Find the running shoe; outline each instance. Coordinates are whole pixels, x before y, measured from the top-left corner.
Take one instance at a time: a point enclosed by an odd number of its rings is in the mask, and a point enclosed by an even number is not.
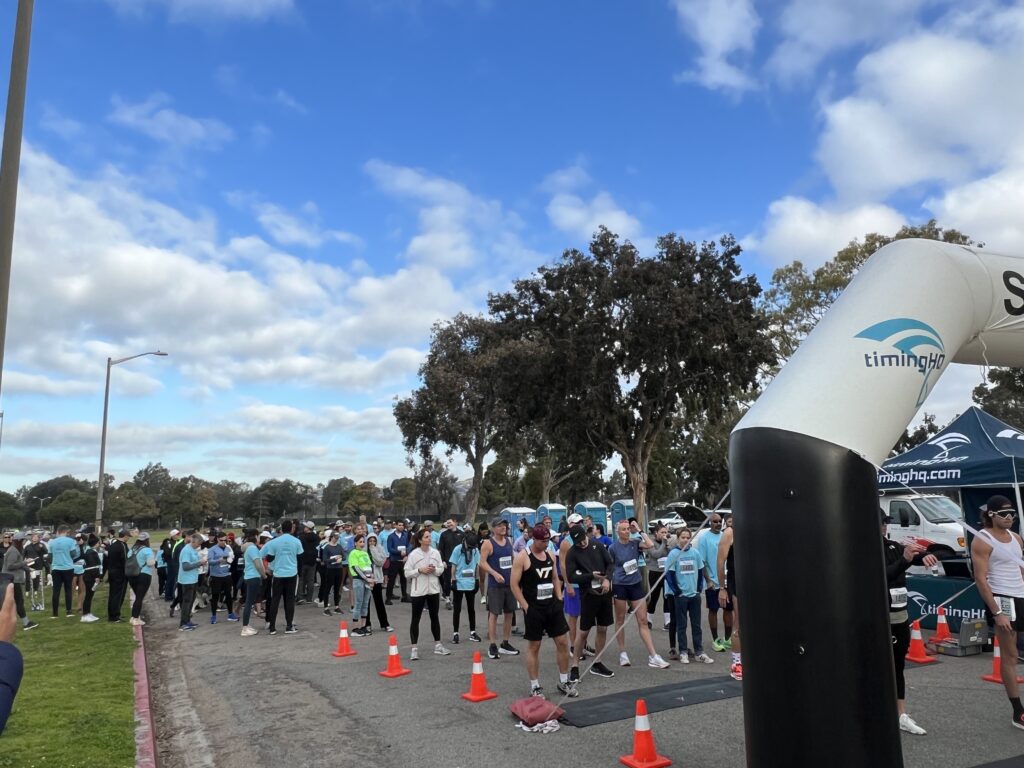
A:
[[[499,659],[499,654],[497,645],[491,644],[488,651],[488,657],[492,659]]]
[[[410,655],[409,657],[410,661],[414,661],[419,660],[418,651],[417,647],[412,647],[410,651]]]
[[[469,635],[470,641],[481,644],[482,640],[476,631],[471,631]]]
[[[681,660],[678,651],[674,648],[669,650],[668,659],[671,661],[676,661]]]
[[[596,649],[588,645],[584,645],[583,650],[583,658],[588,657],[592,657],[596,655]]]
[[[336,606],[332,611],[336,614],[342,614],[344,613],[343,609],[339,606]],[[324,612],[327,613],[327,611]]]
[[[544,697],[542,686],[538,685],[532,685],[530,693],[531,697]]]
[[[209,624],[210,623],[212,625],[217,623],[217,619],[216,615],[211,615]]]
[[[277,632],[276,628],[269,628],[268,630],[268,634],[273,636],[277,634]]]
[[[234,612],[229,612],[227,619],[230,622],[236,622],[240,619],[239,618]]]
[[[732,649],[732,645],[731,638],[726,638],[721,641],[723,645],[726,650],[730,650]]]
[[[649,630],[652,630],[653,628],[653,623],[649,618],[647,621],[647,626]]]
[[[609,678],[614,677],[615,673],[604,665],[602,662],[596,662],[589,668],[589,673],[600,677]]]
[[[523,634],[523,630],[518,626],[514,626],[512,629],[511,634],[514,636],[522,636]]]
[[[252,636],[258,634],[258,630],[252,627],[247,627],[242,628],[240,635],[244,637]]]
[[[35,622],[30,622],[26,624],[23,626],[23,630],[26,631],[33,629],[39,626],[39,624]]]
[[[649,656],[648,665],[649,667],[662,669],[667,668],[671,665],[658,654],[654,654],[653,656]]]
[[[713,650],[717,652],[723,652],[727,650],[724,641],[718,638],[715,638],[712,644]]]
[[[183,626],[179,628],[185,631],[193,631],[198,628],[196,624],[190,622]]]
[[[738,681],[742,681],[742,663],[732,663],[730,670],[730,675],[733,679]]]
[[[291,626],[293,627],[287,627],[285,631],[285,634],[294,634],[298,632],[298,628],[295,626]]]
[[[363,637],[367,634],[365,628],[356,628],[351,631],[351,636],[356,637]]]
[[[519,655],[520,651],[513,647],[508,641],[503,641],[499,648],[499,653],[507,655]]]
[[[688,653],[686,652],[681,654],[679,659],[682,664],[690,664],[690,658]]]
[[[327,609],[325,609],[322,611],[323,615],[328,616],[332,615],[331,614],[331,612],[329,608]]]
[[[1012,723],[1014,727],[1024,730],[1024,712],[1020,715],[1014,715],[1012,719]]]
[[[570,698],[577,698],[579,695],[577,684],[574,680],[570,680],[564,683],[558,683],[557,688],[561,693]]]
[[[457,631],[453,633],[452,638],[452,643],[455,644],[459,644],[460,642],[460,638],[459,631],[458,633]]]
[[[443,643],[437,642],[434,648],[434,654],[444,656],[451,655],[451,651],[441,644]]]
[[[87,614],[80,619],[81,622],[86,623],[92,623],[98,621],[99,619],[98,617],[90,613],[91,614]]]
[[[900,730],[907,732],[914,735],[926,735],[926,730],[919,726],[908,714],[905,713],[899,716],[899,724]]]
[[[695,661],[700,663],[707,664],[713,664],[715,660],[706,654],[707,653],[702,652],[695,657]]]
[[[395,631],[393,627],[389,625],[381,629],[386,632],[391,633]]]
[[[631,663],[627,653],[624,651],[619,653],[619,665],[622,667],[627,667],[631,666]]]
[[[569,677],[570,682],[578,682],[580,678],[580,675],[578,666],[572,666],[570,670]]]

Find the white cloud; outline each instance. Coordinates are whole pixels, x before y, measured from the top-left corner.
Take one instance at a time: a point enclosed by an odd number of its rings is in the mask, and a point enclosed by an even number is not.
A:
[[[894,234],[906,221],[897,211],[882,205],[865,205],[847,209],[833,209],[821,206],[803,198],[785,197],[770,204],[763,235],[753,246],[771,265],[780,265],[799,259],[806,267],[816,268],[832,257],[851,241],[871,232]]]
[[[42,117],[40,119],[40,126],[45,130],[55,134],[68,141],[78,138],[84,129],[80,122],[66,116],[50,104],[44,104]]]
[[[676,80],[682,82],[693,81],[707,88],[736,92],[741,92],[756,87],[755,80],[731,59],[747,56],[753,52],[757,34],[762,23],[751,0],[670,0],[670,5],[674,8],[681,30],[694,41],[699,50],[696,68],[676,75]]]
[[[591,184],[591,179],[582,162],[578,161],[572,165],[555,171],[547,175],[540,186],[540,190],[553,194],[564,192],[571,192]]]
[[[276,102],[289,109],[299,114],[304,115],[308,113],[307,107],[300,102],[284,89],[278,88],[275,92],[273,97]]]
[[[169,16],[173,21],[200,21],[210,19],[237,19],[253,21],[265,20],[272,17],[287,15],[295,10],[295,0],[107,0],[123,13],[139,15],[149,7],[165,7]]]
[[[288,212],[280,206],[266,202],[254,203],[253,208],[257,219],[266,232],[281,246],[298,245],[310,248],[318,248],[329,240],[349,244],[358,245],[362,243],[362,239],[351,233],[339,230],[325,230],[321,228],[319,210],[313,202],[306,202],[301,208],[302,217]]]
[[[195,146],[206,149],[217,149],[234,138],[233,131],[220,120],[213,118],[195,118],[176,111],[168,106],[172,101],[169,95],[157,91],[142,102],[133,104],[125,101],[116,95],[112,97],[113,110],[108,117],[111,121],[142,133],[160,142],[177,147]]]
[[[1014,165],[974,181],[947,189],[940,195],[928,199],[924,205],[944,226],[956,228],[978,241],[984,242],[989,249],[1014,253],[1024,253],[1024,222],[1020,215],[1024,208],[1024,165]]]
[[[642,228],[640,221],[618,205],[608,192],[600,192],[588,201],[574,194],[564,193],[556,194],[550,201],[546,209],[548,217],[554,226],[579,238],[588,243],[600,225],[623,238],[635,241],[640,237]]]
[[[58,379],[39,374],[31,374],[13,370],[5,370],[3,374],[3,391],[5,395],[21,394],[42,395],[56,397],[62,397],[75,396],[95,393],[99,385],[95,382],[91,382],[72,379]]]

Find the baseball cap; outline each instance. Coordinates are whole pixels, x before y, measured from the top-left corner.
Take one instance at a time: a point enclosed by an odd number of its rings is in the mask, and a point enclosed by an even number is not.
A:
[[[431,528],[434,524],[433,521],[429,520],[426,520],[424,523],[424,527],[431,526]]]
[[[259,534],[259,538],[264,539],[268,539],[272,538],[272,534],[268,531],[263,531]]]
[[[138,540],[143,541],[148,541],[151,535],[147,532],[140,532],[137,537]]]
[[[24,532],[18,531],[13,534],[12,539],[15,541],[24,541],[27,537]]]
[[[585,529],[581,523],[576,523],[570,529],[569,534],[574,544],[578,543],[585,537],[586,533]]]
[[[542,540],[550,539],[550,532],[546,525],[538,524],[531,529],[531,536],[533,539]]]
[[[170,530],[169,535],[170,536],[176,536],[181,534],[180,530],[176,528]]]
[[[120,539],[121,538],[129,536],[129,532],[128,529],[122,528],[121,529],[117,531],[117,535]]]
[[[568,516],[568,522],[570,526],[583,522],[583,516],[578,513],[574,513]]]
[[[302,524],[304,527],[312,529],[315,528],[315,524],[311,521],[304,521]]]
[[[1005,508],[1013,508],[1013,503],[1007,497],[1000,495],[993,495],[987,500],[985,507],[985,511],[990,512],[995,512]]]
[[[492,519],[490,523],[490,528],[494,528],[500,525],[508,525],[508,521],[499,516]]]

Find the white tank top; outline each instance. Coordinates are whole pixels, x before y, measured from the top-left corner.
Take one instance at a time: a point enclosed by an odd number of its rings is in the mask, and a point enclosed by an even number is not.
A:
[[[1024,557],[1021,545],[1016,537],[1011,534],[1011,540],[1007,542],[1000,542],[987,529],[979,532],[984,535],[987,542],[992,545],[993,550],[989,558],[989,568],[987,578],[988,585],[994,594],[1010,597],[1024,597],[1024,576],[1021,571],[1021,562]]]

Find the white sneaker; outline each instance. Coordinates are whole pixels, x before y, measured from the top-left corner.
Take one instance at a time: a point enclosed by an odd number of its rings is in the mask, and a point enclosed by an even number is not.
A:
[[[132,626],[145,626],[145,622],[140,618],[131,618],[129,622]]]
[[[695,661],[706,664],[710,664],[714,663],[714,659],[703,652],[695,657]]]
[[[244,637],[252,636],[258,634],[258,630],[252,627],[248,626],[241,629],[240,635]]]
[[[619,665],[623,667],[631,666],[631,664],[627,653],[625,651],[620,653],[619,658]]]
[[[80,621],[86,623],[92,623],[98,621],[98,617],[90,613],[82,617]]]
[[[900,730],[907,732],[914,735],[926,735],[926,730],[919,726],[909,715],[904,713],[899,717],[899,724]]]
[[[658,654],[649,657],[648,666],[654,668],[660,668],[662,669],[667,668],[671,665]]]
[[[689,654],[685,651],[680,654],[680,664],[689,664],[690,662]]]
[[[414,661],[419,659],[418,653],[418,649],[416,647],[412,647],[410,651],[410,655],[409,657],[410,661]]]
[[[451,654],[451,651],[444,646],[439,642],[435,644],[434,653],[438,655],[446,656]]]

